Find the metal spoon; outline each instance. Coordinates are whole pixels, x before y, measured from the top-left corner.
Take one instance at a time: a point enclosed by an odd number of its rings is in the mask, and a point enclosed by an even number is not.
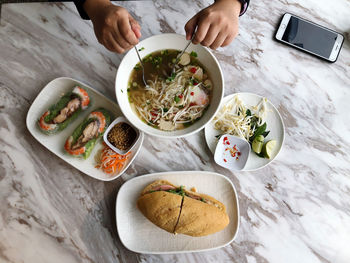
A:
[[[145,79],[145,75],[143,62],[141,58],[137,48],[136,45],[134,47],[136,51],[138,57],[142,68],[142,79],[146,89],[150,87],[149,86],[146,81]]]
[[[175,72],[175,67],[179,61],[181,57],[184,53],[193,40],[195,36],[195,34],[194,32],[191,38],[188,42],[186,46],[182,51],[178,57],[177,58],[173,65],[171,73],[172,76]]]

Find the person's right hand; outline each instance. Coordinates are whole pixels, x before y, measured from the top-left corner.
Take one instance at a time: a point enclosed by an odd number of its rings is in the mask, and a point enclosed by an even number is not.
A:
[[[95,34],[99,42],[112,52],[123,53],[130,49],[138,43],[141,36],[140,30],[140,26],[134,18],[129,13],[125,8],[114,5],[108,1],[89,0],[84,3],[84,8],[93,23]]]

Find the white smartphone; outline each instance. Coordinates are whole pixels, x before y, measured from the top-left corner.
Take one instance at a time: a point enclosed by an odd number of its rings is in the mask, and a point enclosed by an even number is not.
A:
[[[291,14],[287,13],[283,16],[275,37],[279,41],[289,45],[331,62],[335,62],[337,59],[343,43],[344,41],[344,36],[339,33]]]

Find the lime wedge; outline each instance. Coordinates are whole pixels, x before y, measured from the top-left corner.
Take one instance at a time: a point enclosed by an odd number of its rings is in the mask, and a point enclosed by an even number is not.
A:
[[[262,148],[262,152],[263,156],[269,159],[270,159],[273,153],[276,146],[277,142],[276,140],[272,140],[268,141],[264,144]]]
[[[262,135],[257,136],[253,141],[252,144],[252,148],[255,153],[260,154],[261,151],[264,143],[264,136]]]

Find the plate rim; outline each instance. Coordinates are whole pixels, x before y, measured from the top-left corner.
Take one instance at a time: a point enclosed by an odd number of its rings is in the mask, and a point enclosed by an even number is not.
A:
[[[280,113],[274,104],[268,99],[268,101],[277,113],[282,125],[282,132],[283,134],[280,148],[272,160],[261,166],[257,168],[251,169],[246,169],[245,167],[241,170],[237,172],[243,171],[241,172],[250,172],[259,170],[267,166],[273,162],[277,157],[280,153],[283,147],[285,139],[285,125],[282,117]],[[223,97],[221,101],[220,109],[225,104],[224,101],[229,99],[234,96],[237,95],[241,94],[252,95],[259,98],[266,98],[266,97],[255,93],[249,92],[236,92],[234,93],[233,93]],[[204,129],[204,133],[205,139],[207,146],[212,154],[214,155],[209,146],[206,134],[206,131],[213,120],[209,121],[211,122],[208,122]]]
[[[204,46],[200,48],[203,48],[207,51],[209,55],[215,62],[218,67],[220,74],[220,78],[222,83],[222,87],[220,96],[219,101],[219,105],[212,116],[209,119],[206,124],[203,125],[192,131],[185,134],[175,135],[171,135],[164,133],[156,135],[152,133],[153,129],[148,131],[139,129],[148,135],[159,138],[170,139],[185,138],[197,133],[204,129],[207,124],[211,122],[220,109],[222,101],[224,97],[225,91],[225,80],[223,70],[219,61],[210,49]],[[142,46],[142,43],[150,38],[171,37],[182,38],[182,40],[185,36],[181,34],[175,33],[162,33],[150,36],[144,39],[137,44]],[[115,90],[115,95],[117,99],[118,105],[120,96],[119,88],[117,86],[117,79],[119,71],[119,66],[115,76],[114,84]],[[125,55],[121,61],[119,65],[120,67],[128,54],[134,52],[131,48]],[[120,108],[126,119],[130,122],[131,121],[125,113],[126,110],[121,107]]]
[[[95,89],[83,82],[79,80],[78,80],[68,77],[61,76],[53,79],[46,84],[40,91],[36,96],[32,102],[27,112],[26,119],[26,127],[29,132],[35,140],[45,147],[48,150],[56,156],[68,164],[72,167],[78,170],[84,174],[88,176],[97,180],[107,182],[112,181],[116,179],[122,175],[128,168],[137,156],[142,147],[143,142],[144,138],[144,134],[141,130],[140,133],[140,144],[141,146],[136,152],[133,160],[130,161],[128,165],[125,166],[124,171],[112,177],[107,178],[102,178],[95,176],[93,176],[81,170],[66,160],[62,158],[58,155],[51,149],[40,140],[39,140],[30,127],[30,123],[31,121],[29,117],[32,115],[33,107],[34,104],[37,104],[37,100],[47,87],[51,84],[56,81],[65,80],[67,80],[81,84],[86,87],[87,87],[92,90],[119,109],[122,114],[122,112],[118,104],[113,101],[104,95],[99,91]]]
[[[144,254],[174,254],[193,253],[209,251],[222,248],[227,246],[233,242],[237,236],[239,231],[240,225],[240,212],[238,196],[236,188],[232,182],[227,176],[220,174],[216,172],[208,171],[169,171],[165,172],[159,172],[141,175],[135,177],[124,182],[119,189],[116,199],[115,211],[117,231],[120,240],[124,247],[133,252]],[[236,231],[233,236],[229,241],[222,245],[203,249],[191,250],[167,251],[144,251],[132,249],[130,247],[126,246],[120,234],[118,222],[118,198],[123,189],[125,185],[130,184],[135,180],[141,180],[145,177],[160,176],[169,175],[171,174],[177,174],[180,176],[188,174],[208,174],[215,177],[216,176],[222,177],[225,180],[230,184],[233,190],[235,197],[235,204],[237,208],[237,226]]]

